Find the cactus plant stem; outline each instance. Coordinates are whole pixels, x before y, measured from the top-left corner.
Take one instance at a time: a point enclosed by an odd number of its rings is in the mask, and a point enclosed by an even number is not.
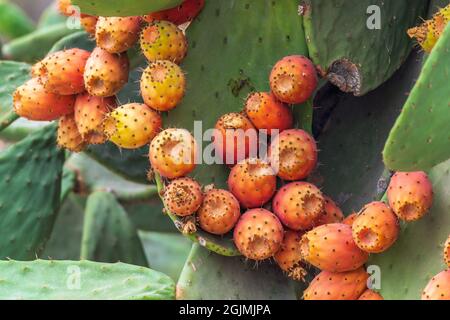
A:
[[[0,119],[0,132],[8,127],[15,121],[20,117],[12,110],[10,111],[2,117]]]

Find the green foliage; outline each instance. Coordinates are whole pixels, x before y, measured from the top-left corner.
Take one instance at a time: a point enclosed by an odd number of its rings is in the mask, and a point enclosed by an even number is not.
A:
[[[34,27],[34,23],[32,21],[21,8],[7,0],[0,0],[0,36],[12,39],[23,36],[33,31]]]
[[[182,3],[182,0],[154,0],[150,1],[134,0],[98,0],[94,1],[88,0],[72,0],[73,5],[79,5],[82,13],[100,16],[130,16],[143,15],[177,6]]]

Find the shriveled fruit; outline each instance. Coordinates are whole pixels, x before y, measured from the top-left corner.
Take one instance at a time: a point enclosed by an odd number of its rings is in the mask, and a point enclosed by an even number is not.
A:
[[[86,144],[83,139],[77,128],[74,117],[72,114],[61,117],[58,123],[57,142],[58,146],[65,149],[69,150],[73,152],[81,152],[85,148]]]
[[[177,25],[179,25],[192,20],[198,15],[204,6],[206,0],[184,0],[183,3],[176,7],[156,12],[146,15],[143,17],[145,21],[150,22],[160,20],[164,20],[169,21]]]
[[[450,269],[443,271],[431,279],[425,288],[422,294],[422,300],[450,300]]]
[[[97,45],[110,53],[121,53],[126,51],[132,47],[139,39],[139,34],[141,27],[141,18],[137,16],[132,16],[128,17],[99,17],[96,26],[95,36]]]
[[[201,188],[199,184],[194,180],[190,178],[185,177],[174,180],[168,185],[164,191],[164,203],[167,208],[171,213],[181,217],[188,216],[193,214],[199,209],[201,205],[203,200],[203,196]]]
[[[378,293],[370,289],[368,289],[357,299],[360,300],[384,300],[384,298]]]
[[[288,274],[288,276],[295,280],[303,280],[306,275],[306,271],[303,267],[301,252],[300,247],[300,243],[303,233],[289,230],[285,232],[283,241],[280,249],[274,256],[275,261],[276,261],[280,268]]]
[[[316,226],[335,223],[340,223],[344,220],[344,216],[341,210],[332,199],[326,196],[324,196],[325,203],[323,212],[315,223]]]
[[[444,245],[444,260],[446,265],[450,268],[450,235]]]

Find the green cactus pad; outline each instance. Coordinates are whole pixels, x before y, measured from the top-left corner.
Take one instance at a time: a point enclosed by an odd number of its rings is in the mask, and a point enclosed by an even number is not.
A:
[[[63,203],[67,196],[73,191],[76,186],[77,181],[76,180],[76,174],[72,171],[65,169],[64,168],[63,173],[61,185],[61,203]]]
[[[399,0],[395,1],[373,0],[305,0],[300,8],[304,15],[304,24],[310,55],[314,62],[328,78],[342,90],[357,95],[362,95],[376,88],[383,83],[398,69],[408,56],[412,43],[405,32],[410,28],[415,25],[426,12],[428,1],[424,0]],[[372,19],[374,12],[369,11],[370,6],[377,6],[380,10],[380,29],[368,29],[368,23]]]
[[[15,4],[5,0],[0,0],[0,35],[7,38],[12,39],[25,35],[33,31],[34,27],[33,21],[28,17],[22,9]]]
[[[56,3],[53,3],[45,9],[41,15],[39,19],[37,24],[37,28],[45,28],[53,25],[60,24],[66,22],[67,18],[66,16],[61,15],[57,7]]]
[[[4,191],[0,193],[0,259],[10,258],[14,259],[27,260],[35,258],[42,250],[46,241],[49,238],[60,202],[62,168],[64,160],[64,152],[55,147],[55,126],[49,126],[8,148],[0,154],[0,190]]]
[[[39,260],[28,262],[10,261],[0,261],[0,299],[33,300],[163,300],[174,299],[175,293],[174,281],[164,274],[146,268],[120,263],[111,264],[83,261],[53,261]]]
[[[450,24],[445,31],[424,64],[422,72],[409,96],[402,113],[398,119],[387,140],[383,154],[385,163],[388,168],[398,171],[405,171],[426,170],[444,161],[450,157],[450,134],[449,130],[450,116],[449,110],[450,98],[449,84],[450,80]]]

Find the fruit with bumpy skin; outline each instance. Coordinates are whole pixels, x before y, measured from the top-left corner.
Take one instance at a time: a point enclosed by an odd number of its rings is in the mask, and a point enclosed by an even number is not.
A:
[[[305,182],[294,182],[282,187],[275,196],[272,203],[274,212],[286,227],[296,231],[307,230],[315,226],[317,221],[321,216],[325,207],[325,200],[320,190],[312,184]]]
[[[240,206],[238,201],[229,191],[218,189],[212,189],[205,194],[202,206],[200,208],[197,214],[200,227],[207,232],[218,235],[224,235],[233,229],[237,222],[240,216]]]
[[[194,180],[190,178],[185,177],[174,180],[168,185],[164,191],[164,195],[163,197],[165,206],[171,213],[181,217],[189,216],[195,213],[199,209],[202,204],[203,199],[203,195],[200,184]]]
[[[58,146],[65,149],[69,150],[73,152],[81,152],[85,148],[86,144],[83,139],[77,128],[74,117],[71,113],[71,115],[67,115],[60,118],[58,123],[57,142]]]
[[[363,267],[355,270],[341,273],[336,273],[327,271],[323,271],[315,277],[309,286],[304,292],[303,299],[306,300],[357,300],[366,289],[367,287],[367,280],[369,276]]]
[[[117,107],[115,97],[104,98],[92,96],[85,92],[84,94],[78,95],[76,99],[74,112],[76,124],[79,131],[84,140],[90,144],[100,144],[106,142],[107,138],[106,134],[104,132],[104,122],[106,117],[109,112]]]
[[[323,212],[315,223],[316,226],[335,223],[340,223],[344,220],[344,216],[341,210],[332,199],[327,196],[324,196],[325,203]]]
[[[70,16],[72,13],[70,9],[70,6],[72,6],[71,0],[58,0],[57,3],[57,8],[60,14],[64,15],[65,16]]]
[[[308,58],[298,55],[285,57],[276,63],[271,72],[270,77],[270,86],[273,93],[280,101],[291,104],[300,104],[306,102],[313,94],[318,84],[318,80],[317,73],[313,64]]]
[[[389,201],[389,205],[400,219],[409,222],[418,220],[425,216],[431,207],[433,202],[433,192],[432,185],[425,172],[397,172],[391,179],[388,189],[387,195]]]
[[[253,157],[257,156],[258,146],[258,133],[257,131],[249,119],[240,113],[229,113],[220,117],[216,123],[213,135],[213,141],[216,153],[224,164],[232,166],[251,156]]]
[[[358,215],[352,225],[353,238],[359,248],[370,253],[380,253],[385,251],[393,245],[397,239],[400,229],[397,218],[393,211],[383,202],[372,202],[363,208]]]
[[[313,171],[316,166],[318,157],[317,152],[317,146],[313,137],[306,132],[300,129],[290,129],[282,132],[273,139],[269,149],[269,156],[272,167],[277,171],[277,175],[282,179],[290,181],[302,180],[308,176]]]
[[[303,234],[294,231],[289,230],[285,232],[283,241],[280,250],[274,255],[274,259],[281,269],[287,273],[289,277],[295,280],[299,281],[303,280],[306,275],[306,271],[303,267],[300,246],[300,241]]]
[[[32,78],[36,78],[40,77],[40,71],[43,66],[43,62],[42,60],[32,65],[30,74]]]
[[[284,233],[282,225],[276,216],[266,209],[252,209],[243,214],[239,220],[234,230],[234,242],[240,253],[249,259],[259,261],[267,259],[275,255],[280,249],[283,239]]]
[[[39,78],[47,91],[62,95],[68,95],[77,94],[85,91],[83,76],[87,61],[91,53],[82,49],[75,48],[56,52],[51,54],[42,60],[39,64],[39,71],[38,69]]]
[[[117,108],[109,114],[104,122],[104,131],[110,141],[120,147],[127,149],[137,149],[151,142],[151,141],[160,131],[162,127],[162,119],[159,114],[144,104],[134,103],[130,103]]]
[[[153,169],[162,176],[171,179],[179,178],[188,174],[194,170],[196,165],[196,158],[197,146],[194,138],[189,131],[185,129],[171,128],[159,133],[152,141],[150,145],[149,158]]]
[[[348,224],[346,225],[352,226],[358,215],[357,213],[353,213],[349,215],[341,222],[344,224]]]
[[[449,267],[450,269],[450,235],[444,245],[444,261],[448,268]]]
[[[50,121],[55,120],[65,115],[73,113],[75,100],[75,96],[63,96],[52,93],[46,90],[37,78],[33,78],[18,88],[16,90],[13,97],[14,111],[20,116],[29,120],[42,121]]]
[[[147,59],[151,62],[158,60],[168,60],[178,64],[183,60],[186,55],[188,46],[186,38],[182,31],[174,24],[168,21],[154,21],[141,31],[140,39],[140,43],[142,51]]]
[[[425,288],[422,294],[422,300],[450,300],[450,269],[443,271],[431,279]]]
[[[118,55],[110,53],[98,47],[93,51],[86,64],[84,76],[84,81],[86,89],[92,96],[105,97],[113,96],[121,90],[128,81],[129,71],[129,61],[126,53]]]
[[[171,61],[164,60],[152,62],[144,71],[141,78],[140,85],[142,97],[145,103],[152,108],[158,111],[169,111],[176,107],[181,101],[185,93],[186,80],[183,72],[180,67]]]
[[[206,0],[184,0],[183,3],[178,6],[173,8],[152,13],[144,16],[143,19],[148,22],[152,22],[156,20],[162,20],[169,21],[177,25],[179,25],[192,20],[198,15],[204,6]]]
[[[281,102],[277,100],[273,94],[265,92],[251,93],[246,101],[245,107],[245,111],[248,117],[256,128],[260,130],[267,130],[268,135],[276,134],[276,129],[279,132],[292,128],[293,124],[293,115],[291,109]]]
[[[250,158],[238,163],[231,171],[228,180],[228,185],[231,192],[238,200],[243,207],[248,208],[255,208],[263,206],[266,203],[272,198],[276,191],[276,177],[270,165],[262,160],[254,158]]]
[[[310,231],[303,236],[301,242],[301,248],[302,256],[305,261],[318,268],[325,271],[336,272],[345,272],[355,270],[361,267],[368,259],[368,254],[359,248],[354,241],[352,235],[352,228],[345,224],[328,224],[316,228]]]
[[[95,35],[97,46],[111,53],[121,53],[126,51],[132,47],[139,39],[139,34],[141,26],[141,18],[136,16],[132,17],[99,17],[96,26]]]
[[[98,17],[97,16],[87,15],[82,15],[81,19],[80,20],[81,24],[85,31],[91,35],[95,36],[96,29],[96,25],[98,20]]]
[[[370,289],[368,289],[357,299],[360,300],[384,300],[384,298],[378,293]]]

